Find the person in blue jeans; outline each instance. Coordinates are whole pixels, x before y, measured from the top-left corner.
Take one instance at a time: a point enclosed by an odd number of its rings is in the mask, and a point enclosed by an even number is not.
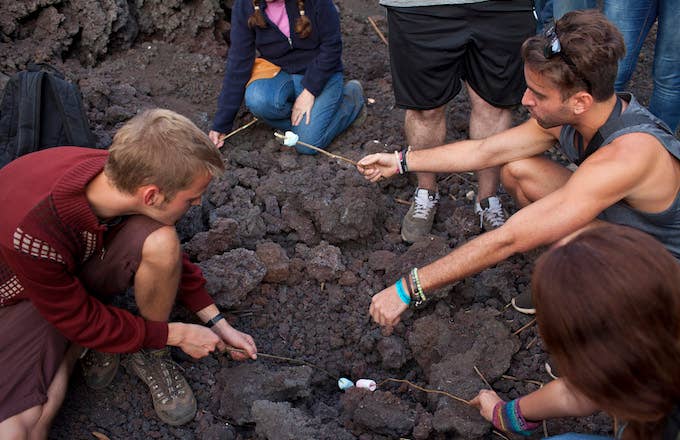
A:
[[[680,120],[680,33],[676,27],[680,18],[680,0],[604,0],[603,13],[615,24],[623,35],[626,47],[626,55],[620,62],[615,85],[616,91],[623,91],[634,72],[642,45],[652,25],[658,18],[658,25],[653,67],[654,86],[648,109],[667,124],[673,131],[677,131]]]
[[[561,377],[525,396],[505,402],[492,390],[482,390],[470,403],[499,430],[528,436],[547,418],[589,415],[598,411],[603,411],[618,419],[621,427],[610,437],[571,433],[549,438],[555,440],[596,440],[605,439],[646,440],[677,439],[680,432],[680,342],[680,264],[659,241],[637,229],[601,222],[557,244],[540,257],[536,264],[531,283],[539,333],[553,361],[558,367]]]
[[[541,33],[546,25],[552,21],[556,21],[570,11],[597,8],[597,0],[559,0],[556,2],[553,0],[537,0],[534,2],[537,21],[537,33]]]
[[[339,15],[331,0],[235,0],[232,11],[231,45],[228,54],[225,74],[212,127],[208,137],[220,148],[223,144],[223,135],[232,129],[235,117],[243,100],[253,114],[271,126],[284,131],[290,130],[296,133],[301,141],[324,149],[359,116],[365,106],[361,84],[354,80],[344,84],[341,56],[342,50]],[[316,154],[313,150],[297,145],[297,152],[304,154]],[[264,62],[255,64],[257,50]],[[262,64],[267,72],[260,74]]]

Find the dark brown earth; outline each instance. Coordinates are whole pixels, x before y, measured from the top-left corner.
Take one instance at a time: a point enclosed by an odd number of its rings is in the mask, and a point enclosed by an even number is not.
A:
[[[443,390],[469,400],[484,384],[474,370],[476,365],[502,397],[514,398],[549,380],[543,366],[547,358],[534,326],[513,334],[531,319],[507,308],[510,298],[527,289],[533,261],[540,251],[518,256],[441,291],[421,310],[407,312],[391,336],[383,333],[368,317],[369,298],[414,265],[422,266],[481,233],[470,200],[476,185],[472,174],[440,175],[442,201],[430,240],[408,247],[400,241],[399,228],[414,186],[403,177],[375,186],[365,182],[353,168],[325,157],[301,156],[276,144],[269,128],[260,123],[229,140],[222,151],[229,172],[211,185],[203,206],[190,212],[178,227],[187,251],[203,268],[211,291],[233,325],[255,336],[260,352],[302,359],[328,371],[330,375],[306,366],[267,359],[238,363],[219,355],[195,362],[175,353],[199,401],[197,419],[182,427],[169,427],[156,419],[149,394],[139,380],[121,369],[113,385],[102,391],[89,391],[76,370],[66,400],[50,435],[54,439],[92,439],[94,430],[115,439],[363,439],[411,438],[454,439],[498,438],[475,411],[448,397],[429,394],[395,383],[382,384],[374,394],[363,390],[338,391],[337,378],[407,379],[423,387]],[[143,108],[164,107],[179,111],[208,131],[220,86],[228,47],[229,5],[215,0],[98,0],[0,0],[0,87],[30,60],[51,62],[81,86],[87,113],[101,145],[108,145],[115,129]],[[331,145],[330,150],[353,159],[404,145],[403,112],[394,107],[387,50],[366,19],[370,14],[386,33],[386,22],[376,1],[344,0],[337,2],[342,18],[346,79],[361,79],[371,103],[364,126],[351,128]],[[546,424],[550,435],[568,431],[609,433],[613,424],[605,414],[587,418],[551,421]],[[462,94],[449,105],[448,140],[465,139],[469,106]],[[650,96],[652,40],[647,42],[631,88],[644,104]],[[186,312],[178,311],[174,319],[193,320]],[[242,113],[235,125],[246,123],[252,116]],[[518,108],[517,122],[527,116]]]

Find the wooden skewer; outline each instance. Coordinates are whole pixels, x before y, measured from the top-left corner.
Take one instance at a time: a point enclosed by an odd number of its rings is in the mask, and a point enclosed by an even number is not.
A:
[[[219,142],[225,141],[225,140],[242,131],[246,129],[258,121],[258,118],[254,118],[251,121],[239,128],[227,134],[226,134],[219,138]]]
[[[478,366],[473,366],[475,371],[486,385],[490,390],[493,390],[492,386],[490,384],[481,372],[477,367]]]
[[[312,145],[298,140],[297,144],[304,146],[330,157],[344,161],[353,165],[353,166],[357,166],[357,162],[339,155],[334,154]],[[284,139],[286,135],[276,132],[273,134],[280,139]]]
[[[380,38],[384,43],[384,44],[388,45],[388,42],[383,34],[378,27],[374,20],[370,17],[368,17],[368,20]]]
[[[523,326],[514,332],[513,335],[517,335],[534,324],[536,321],[536,319],[534,318]]]

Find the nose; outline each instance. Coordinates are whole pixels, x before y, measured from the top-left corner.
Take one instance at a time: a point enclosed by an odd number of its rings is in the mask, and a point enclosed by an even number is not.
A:
[[[530,90],[527,88],[524,93],[521,102],[523,106],[529,107],[534,105],[534,101]]]

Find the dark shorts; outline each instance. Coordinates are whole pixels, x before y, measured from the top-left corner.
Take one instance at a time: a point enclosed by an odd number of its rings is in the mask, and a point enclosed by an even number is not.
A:
[[[410,7],[387,7],[391,68],[396,105],[401,108],[420,110],[429,110],[445,105],[458,94],[462,86],[460,80],[465,80],[486,102],[497,107],[507,107],[519,104],[526,87],[520,50],[522,43],[535,32],[535,20],[528,0],[494,0],[486,2],[470,4]]]
[[[0,308],[0,363],[3,377],[0,381],[0,422],[35,406],[44,404],[47,400],[47,391],[65,355],[68,345],[67,339],[38,313],[30,301],[22,301],[13,305]],[[135,272],[141,260],[142,246],[149,234],[163,225],[144,216],[132,216],[105,234],[105,253],[92,256],[82,267],[78,277],[91,293],[97,292],[97,296],[107,296],[121,294],[133,285]]]

